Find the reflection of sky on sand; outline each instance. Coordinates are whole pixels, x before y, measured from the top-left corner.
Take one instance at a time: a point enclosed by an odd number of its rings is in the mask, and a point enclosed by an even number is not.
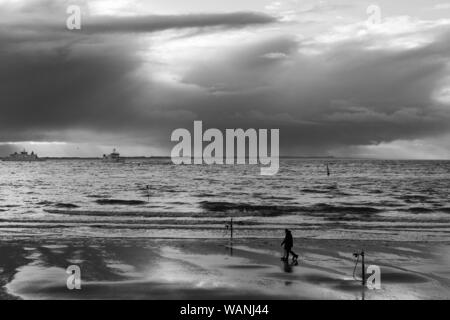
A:
[[[223,284],[218,281],[208,272],[200,268],[196,268],[190,265],[186,265],[178,261],[166,260],[161,260],[157,265],[150,269],[148,274],[146,275],[149,280],[158,280],[163,282],[180,283],[186,283],[196,287],[200,287],[209,286],[216,287]]]
[[[281,298],[298,298],[302,292],[305,296],[317,296],[314,287],[303,283],[300,291],[296,283],[290,283],[288,278],[283,277],[286,270],[280,270],[279,262],[279,256],[265,258],[268,256],[266,251],[251,248],[244,246],[237,246],[232,250],[236,254],[232,256],[225,254],[198,254],[188,253],[172,247],[165,247],[161,250],[163,256],[172,257],[186,264],[195,266],[202,269],[201,273],[193,272],[187,278],[194,282],[198,286],[206,286],[218,288],[233,288],[237,290],[245,288],[254,292],[259,292]],[[290,272],[295,272],[293,267]],[[273,278],[273,274],[278,275]]]
[[[215,254],[211,253],[205,254],[200,254],[188,253],[177,248],[166,246],[161,249],[161,255],[166,258],[170,258],[171,262],[165,262],[163,266],[169,265],[174,269],[168,268],[158,268],[156,276],[159,276],[169,281],[176,281],[177,279],[185,282],[189,282],[198,287],[211,287],[216,288],[221,287],[234,288],[238,288],[242,286],[243,281],[252,287],[254,280],[252,276],[255,269],[270,267],[255,263],[246,258],[224,254]],[[180,265],[185,268],[180,270]]]
[[[114,262],[116,261],[108,261],[107,266],[118,273],[126,274],[129,277],[133,277],[137,278],[141,277],[141,273],[137,272],[134,266],[127,264],[119,262],[121,261]]]
[[[25,299],[34,299],[47,298],[45,293],[41,295],[40,292],[45,292],[47,288],[48,290],[55,286],[59,286],[61,287],[66,286],[67,275],[64,269],[55,267],[46,268],[35,264],[30,264],[19,269],[17,274],[13,281],[9,283],[6,287],[8,291]]]
[[[298,249],[301,257],[298,267],[280,261],[281,252],[278,241],[248,241],[234,245],[232,254],[220,241],[175,241],[171,240],[151,241],[146,240],[139,242],[126,241],[114,242],[82,242],[64,245],[0,245],[0,281],[8,282],[6,288],[10,294],[29,299],[57,298],[62,299],[84,298],[107,299],[241,299],[254,298],[259,299],[388,299],[410,299],[449,298],[450,287],[447,264],[437,263],[429,252],[430,248],[411,245],[401,245],[397,248],[394,244],[384,246],[380,244],[366,245],[368,253],[366,266],[370,264],[380,264],[382,290],[364,290],[360,284],[361,264],[356,271],[356,279],[352,277],[354,263],[351,254],[355,249],[347,243],[315,242],[303,243]],[[66,287],[66,268],[75,262],[80,265],[82,274],[82,290],[69,291]]]
[[[316,266],[305,263],[302,258],[300,265],[294,265],[290,262],[286,263],[279,261],[281,254],[278,250],[257,248],[243,245],[238,245],[233,247],[233,252],[237,255],[243,255],[247,258],[238,257],[234,257],[235,261],[229,260],[225,263],[219,259],[210,259],[216,262],[215,267],[220,270],[224,277],[228,279],[234,279],[236,287],[242,286],[251,287],[255,290],[261,290],[280,298],[295,299],[307,298],[308,299],[334,299],[338,298],[351,299],[352,295],[327,287],[317,286],[316,281],[308,281],[306,274],[313,274],[328,278],[335,278],[339,276],[331,269],[327,269],[319,270]]]

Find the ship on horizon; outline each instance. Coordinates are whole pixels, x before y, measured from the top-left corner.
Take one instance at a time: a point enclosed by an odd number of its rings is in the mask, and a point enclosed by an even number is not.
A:
[[[120,157],[120,153],[117,152],[116,149],[113,149],[113,152],[108,155],[103,154],[103,161],[116,162],[123,161],[123,158]]]
[[[15,152],[6,157],[1,160],[5,161],[42,161],[44,160],[40,158],[32,151],[30,155],[26,150],[22,150],[24,151],[20,152],[21,153]]]

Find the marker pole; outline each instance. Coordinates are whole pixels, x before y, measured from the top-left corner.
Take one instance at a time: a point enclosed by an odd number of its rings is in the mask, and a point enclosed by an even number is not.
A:
[[[230,229],[231,233],[230,236],[230,240],[232,244],[233,238],[233,218],[231,218]]]
[[[361,252],[362,260],[362,284],[364,287],[366,283],[365,270],[365,258],[364,251]]]

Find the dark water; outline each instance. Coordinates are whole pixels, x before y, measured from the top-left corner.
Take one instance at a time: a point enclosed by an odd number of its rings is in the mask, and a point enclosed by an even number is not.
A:
[[[233,217],[236,237],[281,237],[284,227],[292,229],[296,237],[403,240],[450,240],[450,161],[321,160],[309,159],[282,159],[278,175],[261,177],[257,166],[176,166],[168,159],[130,160],[121,163],[109,163],[93,160],[52,160],[28,163],[0,162],[0,237],[29,237],[205,237],[224,238],[229,236],[223,225]],[[326,162],[330,165],[331,177],[326,176]]]

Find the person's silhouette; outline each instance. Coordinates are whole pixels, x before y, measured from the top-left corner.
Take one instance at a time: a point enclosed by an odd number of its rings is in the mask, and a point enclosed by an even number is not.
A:
[[[288,261],[289,259],[289,254],[292,254],[293,258],[293,261],[296,261],[298,257],[299,256],[292,251],[293,243],[293,239],[291,231],[287,229],[285,229],[285,237],[281,244],[282,247],[284,244],[285,253],[283,257],[282,258],[283,261]]]

